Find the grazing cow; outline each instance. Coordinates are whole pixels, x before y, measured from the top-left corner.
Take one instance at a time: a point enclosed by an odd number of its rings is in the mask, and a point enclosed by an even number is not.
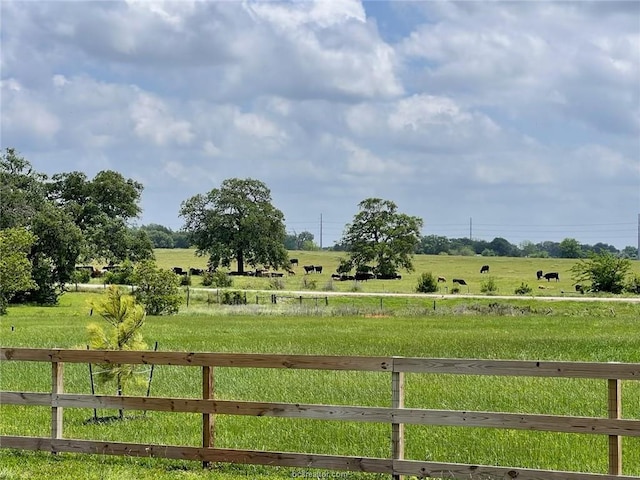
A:
[[[359,271],[355,273],[355,277],[354,277],[356,281],[366,281],[371,279],[375,279],[377,277],[371,272],[365,272]]]
[[[437,280],[437,282],[446,282],[446,277],[440,276],[439,276]]]
[[[314,265],[307,265],[303,266],[304,269],[306,274],[311,273],[315,270],[315,269]]]
[[[480,273],[489,273],[489,265],[483,265],[480,270]]]
[[[180,275],[182,275],[186,274],[181,267],[173,267],[172,269],[173,273]]]
[[[299,260],[297,258],[294,258],[290,259],[290,263],[293,267],[293,265],[298,266]]]
[[[322,271],[323,267],[321,266],[315,266],[315,272],[318,273],[322,273]]]
[[[579,293],[584,294],[584,289],[582,285],[578,284],[576,284],[575,287],[576,292],[581,292]]]
[[[384,280],[395,279],[401,279],[401,275],[395,273],[393,274],[380,274],[375,277],[378,279]]]
[[[203,269],[197,268],[190,268],[189,270],[189,274],[192,275],[203,275],[204,272]]]
[[[341,275],[337,273],[333,273],[332,275],[331,273],[331,278],[334,280],[339,280],[341,279]]]
[[[547,281],[550,281],[550,279],[556,279],[556,281],[559,281],[559,274],[556,272],[550,272],[543,275],[546,280],[547,278]]]
[[[455,278],[452,280],[454,284],[455,283],[462,285],[467,285],[467,284],[464,279],[457,279]]]
[[[536,273],[538,281],[539,280],[543,277],[543,272],[542,270],[538,270]]]

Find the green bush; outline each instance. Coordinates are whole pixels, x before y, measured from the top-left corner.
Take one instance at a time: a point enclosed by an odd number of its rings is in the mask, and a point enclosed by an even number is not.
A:
[[[73,271],[75,272],[71,275],[71,283],[89,283],[91,278],[91,272],[87,269],[80,269],[80,270]]]
[[[636,294],[640,294],[640,274],[634,274],[625,285],[625,291],[629,293]]]
[[[432,293],[438,291],[437,278],[430,272],[425,272],[420,275],[416,288],[416,292],[423,293]]]
[[[302,288],[310,290],[316,290],[317,286],[317,281],[314,279],[310,279],[305,276],[302,281]]]
[[[217,270],[213,272],[205,272],[202,277],[202,286],[210,286],[220,288],[230,288],[233,284],[233,279],[225,271]]]
[[[158,269],[153,261],[148,260],[139,263],[136,267],[133,277],[133,283],[136,287],[134,294],[137,301],[144,305],[148,314],[153,315],[173,314],[178,312],[179,307],[183,300],[179,287],[181,279],[176,274],[169,270]]]
[[[221,303],[227,305],[245,305],[247,302],[246,296],[246,292],[240,291],[224,291],[221,298]]]
[[[272,290],[283,290],[285,287],[285,283],[283,279],[281,278],[271,278],[268,284],[268,288]]]
[[[533,289],[523,282],[522,282],[520,286],[515,289],[514,293],[520,295],[526,295],[531,293]]]
[[[495,278],[490,276],[481,282],[481,286],[480,289],[482,293],[487,293],[489,294],[497,292],[498,289],[497,284]]]
[[[127,285],[131,285],[135,284],[134,279],[134,266],[132,262],[126,259],[117,269],[108,272],[104,275],[103,279],[105,284]]]

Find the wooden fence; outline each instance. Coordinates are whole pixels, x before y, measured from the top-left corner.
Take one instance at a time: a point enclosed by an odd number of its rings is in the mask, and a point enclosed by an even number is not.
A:
[[[51,437],[0,436],[0,448],[155,457],[200,461],[206,466],[211,461],[391,474],[395,479],[405,475],[464,479],[515,478],[522,480],[580,480],[640,478],[622,475],[622,437],[640,437],[640,420],[621,419],[621,381],[640,380],[640,364],[618,363],[552,362],[384,357],[330,356],[132,351],[102,351],[12,348],[0,348],[0,360],[46,362],[52,365],[51,393],[0,392],[0,404],[47,406],[51,408]],[[599,474],[410,460],[404,459],[404,425],[427,425],[508,429],[602,435],[608,436],[609,474]],[[477,412],[404,408],[404,373],[553,377],[602,379],[608,391],[608,418],[579,417],[495,412]],[[216,414],[283,417],[322,420],[381,422],[391,424],[390,458],[378,458],[230,449],[214,447]],[[214,367],[268,368],[384,372],[390,375],[390,407],[370,407],[215,400],[214,394]],[[171,446],[68,439],[63,437],[63,408],[96,408],[195,413],[202,415],[202,447]],[[202,368],[202,399],[84,395],[64,393],[64,363],[96,363],[194,366]]]

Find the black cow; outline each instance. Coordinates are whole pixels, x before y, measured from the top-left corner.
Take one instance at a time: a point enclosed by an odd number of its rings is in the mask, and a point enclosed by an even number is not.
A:
[[[314,265],[307,265],[303,266],[304,269],[306,274],[314,272],[315,268]]]
[[[489,273],[489,265],[483,265],[480,270],[480,273]]]
[[[437,278],[437,282],[446,282],[446,277],[440,276]]]
[[[180,267],[173,267],[172,269],[173,273],[177,274],[178,275],[187,275],[187,272],[185,271]]]
[[[559,281],[559,274],[556,272],[548,272],[550,273],[546,273],[543,275],[546,280],[547,278],[547,281],[550,281],[550,279],[556,279],[556,281]]]
[[[321,266],[315,266],[314,269],[315,267],[315,272],[318,273],[322,273],[322,271],[323,267]]]
[[[543,272],[542,270],[538,270],[536,273],[538,281],[539,280],[543,277]]]
[[[371,272],[365,272],[359,271],[355,273],[355,280],[358,281],[366,281],[371,279],[375,279],[377,277]]]
[[[190,268],[189,270],[189,274],[192,275],[203,275],[204,271],[203,269],[197,268]]]
[[[299,260],[297,258],[293,258],[291,259],[290,260],[290,264],[293,265],[298,266]]]
[[[576,292],[581,292],[579,293],[584,294],[584,289],[582,285],[578,284],[576,284],[575,287]]]
[[[455,283],[462,285],[467,285],[467,284],[464,279],[457,279],[455,278],[452,280],[454,284]]]

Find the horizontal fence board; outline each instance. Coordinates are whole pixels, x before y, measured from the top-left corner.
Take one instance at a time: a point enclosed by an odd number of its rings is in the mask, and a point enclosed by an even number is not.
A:
[[[0,436],[0,444],[5,448],[13,448],[29,450],[41,450],[57,452],[82,453],[164,458],[186,460],[293,467],[354,471],[373,473],[392,473],[392,460],[387,459],[281,452],[270,452],[246,450],[141,444],[63,439],[51,439],[36,437]]]
[[[495,428],[568,433],[629,436],[640,437],[640,420],[629,420],[587,417],[580,417],[549,415],[513,413],[467,411],[413,409],[399,409],[393,411],[393,422],[405,424],[468,427]]]
[[[0,392],[0,403],[5,404],[104,409],[115,409],[194,413],[205,413],[229,415],[260,416],[322,420],[397,423],[409,425],[424,425],[516,429],[521,430],[640,437],[640,420],[598,418],[494,412],[416,409],[397,409],[382,407],[366,407],[335,405],[299,404],[271,402],[258,402],[151,397],[108,396],[73,394],[52,395],[39,393]]]
[[[10,392],[2,391],[0,394],[0,405],[16,405],[39,406],[45,406],[50,407],[52,403],[52,395],[49,393],[21,392]]]
[[[372,371],[391,371],[391,357],[328,356],[316,355],[287,355],[265,354],[177,352],[151,351],[121,351],[93,350],[0,348],[0,360],[61,362],[78,363],[144,364],[188,366],[209,366],[255,368],[275,368],[300,369]]]
[[[445,359],[397,357],[393,357],[393,371],[416,373],[483,375],[510,376],[522,376],[607,379],[640,380],[640,363],[611,363],[577,362],[530,361],[508,360]]]
[[[415,476],[419,478],[430,477],[449,479],[506,479],[531,480],[638,480],[640,477],[632,476],[622,476],[576,472],[570,472],[547,470],[475,465],[448,463],[428,462],[412,460],[394,460],[393,467],[396,474],[400,475]]]

